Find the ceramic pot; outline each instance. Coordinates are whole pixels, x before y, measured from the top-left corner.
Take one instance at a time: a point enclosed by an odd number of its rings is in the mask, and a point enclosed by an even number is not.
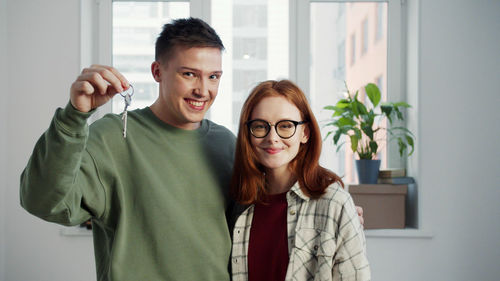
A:
[[[362,184],[377,184],[378,177],[380,165],[380,160],[375,160],[359,159],[361,160],[356,160],[356,165],[359,183]]]

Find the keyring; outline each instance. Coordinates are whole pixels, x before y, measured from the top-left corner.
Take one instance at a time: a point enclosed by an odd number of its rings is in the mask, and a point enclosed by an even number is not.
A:
[[[134,88],[132,84],[130,84],[130,87],[126,90],[122,92],[119,93],[121,96],[125,98],[127,95],[127,94],[131,97],[133,96],[134,92]]]

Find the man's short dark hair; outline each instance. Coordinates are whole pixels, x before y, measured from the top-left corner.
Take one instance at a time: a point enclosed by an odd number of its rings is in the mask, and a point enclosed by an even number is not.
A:
[[[155,53],[155,60],[159,62],[167,62],[176,46],[189,48],[194,47],[214,47],[224,51],[224,46],[221,40],[213,28],[201,19],[189,17],[191,18],[180,19],[176,19],[171,22],[164,25],[162,31],[156,40]]]

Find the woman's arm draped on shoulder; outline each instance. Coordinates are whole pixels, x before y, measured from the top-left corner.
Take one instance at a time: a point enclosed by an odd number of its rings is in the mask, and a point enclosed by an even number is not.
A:
[[[349,196],[347,200],[343,205],[338,227],[337,248],[332,272],[333,280],[366,281],[371,279],[370,267],[367,259],[366,246],[366,242],[362,226],[358,218],[358,213],[351,197]]]
[[[100,216],[104,211],[104,192],[91,158],[86,149],[88,134],[88,126],[86,122],[91,113],[83,113],[76,110],[69,102],[66,108],[57,110],[49,128],[40,138],[36,144],[29,161],[21,176],[20,198],[22,206],[29,212],[45,220],[67,225],[76,225],[94,216]]]

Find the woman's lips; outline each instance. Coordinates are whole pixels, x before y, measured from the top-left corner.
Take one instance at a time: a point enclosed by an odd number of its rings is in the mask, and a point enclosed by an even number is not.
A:
[[[276,148],[265,148],[264,151],[265,151],[269,154],[276,154],[282,151],[284,149]]]

